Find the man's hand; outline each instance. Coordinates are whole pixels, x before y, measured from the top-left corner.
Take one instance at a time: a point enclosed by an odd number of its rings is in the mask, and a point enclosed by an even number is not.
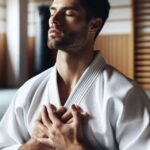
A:
[[[45,120],[45,115],[47,115],[47,111],[46,110],[44,105],[43,108],[41,112],[40,113],[40,114],[35,122],[35,124],[32,134],[33,141],[34,139],[37,144],[39,142],[37,141],[36,141],[35,137],[42,138],[48,138],[48,128],[45,128],[47,127],[43,124],[44,118]],[[65,107],[61,106],[57,109],[56,108],[54,105],[51,105],[51,109],[55,114],[56,112],[57,117],[59,118],[63,117],[62,116],[66,111]],[[55,149],[50,145],[48,145],[42,144],[40,147],[43,145],[43,149],[44,147],[48,147],[51,150]],[[65,120],[69,120],[66,118],[71,118],[69,117],[70,115],[71,114],[67,113],[66,114],[63,118]],[[40,142],[39,144],[41,144]]]
[[[81,147],[78,149],[81,149],[83,140],[83,121],[87,116],[87,114],[85,113],[81,113],[79,107],[73,105],[70,110],[69,110],[65,113],[60,115],[61,117],[59,118],[57,114],[57,111],[53,111],[53,108],[51,104],[50,104],[42,110],[42,122],[44,126],[48,129],[47,136],[49,137],[36,137],[36,140],[43,144],[48,145],[57,149],[63,150],[67,150],[76,149],[77,147]]]
[[[31,139],[30,139],[24,144],[20,147],[20,150],[42,150],[40,149],[45,150],[55,150],[55,148],[54,148],[50,145],[44,144],[36,140],[37,136],[39,138],[48,138],[48,130],[45,125],[44,126],[42,119],[43,121],[47,112],[46,110],[45,112],[45,106],[43,106],[43,108],[35,122],[35,125],[33,130],[32,133]],[[60,118],[62,117],[62,121],[64,121],[64,122],[71,118],[71,114],[69,112],[65,113],[66,111],[65,107],[61,106],[57,109],[56,108],[54,105],[51,105],[51,108],[54,113],[56,113],[57,117]]]
[[[45,150],[55,150],[52,146],[48,145],[46,145],[37,141],[34,137],[44,138],[48,138],[48,129],[44,126],[42,121],[43,113],[42,113],[44,109],[43,107],[43,109],[40,113],[37,119],[36,119],[34,128],[32,132],[31,138],[24,144],[21,146],[19,150],[42,150],[40,149]],[[55,107],[52,108],[54,112],[56,109]],[[61,114],[62,110],[60,110],[59,114]]]

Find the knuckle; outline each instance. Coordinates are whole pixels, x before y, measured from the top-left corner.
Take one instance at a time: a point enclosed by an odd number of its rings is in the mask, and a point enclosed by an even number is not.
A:
[[[57,130],[58,129],[62,127],[62,123],[60,122],[55,122],[54,126]]]
[[[53,129],[51,132],[51,136],[54,137],[56,135],[56,131]]]
[[[75,116],[78,118],[82,117],[81,116],[79,112],[78,111],[74,111]]]

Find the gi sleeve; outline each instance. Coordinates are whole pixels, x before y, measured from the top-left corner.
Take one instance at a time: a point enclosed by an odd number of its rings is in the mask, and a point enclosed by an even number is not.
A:
[[[25,124],[24,113],[24,109],[20,107],[17,107],[17,94],[16,94],[14,98],[6,112],[0,123],[0,150],[17,150],[22,144],[23,143],[28,139],[29,139],[29,135]],[[21,100],[20,98],[20,100],[18,99],[20,102]]]
[[[137,85],[130,90],[129,91],[123,102],[122,108],[120,112],[119,113],[118,119],[116,123],[116,138],[119,145],[119,150],[150,150],[150,101],[149,99],[142,88]]]

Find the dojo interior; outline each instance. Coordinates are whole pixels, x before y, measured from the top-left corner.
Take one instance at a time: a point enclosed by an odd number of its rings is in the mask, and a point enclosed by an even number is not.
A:
[[[37,74],[52,66],[55,62],[56,50],[50,50],[47,46],[47,37],[49,13],[49,0],[0,0],[0,120],[3,115],[11,101],[15,93],[20,86],[26,81]],[[145,90],[150,98],[150,0],[110,0],[111,9],[109,17],[105,25],[96,40],[95,47],[96,50],[100,50],[107,62],[111,64],[128,77],[133,79],[137,81]]]

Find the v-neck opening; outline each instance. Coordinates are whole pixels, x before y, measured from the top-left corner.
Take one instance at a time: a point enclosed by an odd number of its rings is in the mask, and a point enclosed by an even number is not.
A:
[[[106,64],[104,60],[101,55],[97,54],[92,62],[85,70],[78,81],[75,86],[70,93],[63,106],[68,107],[69,107],[73,104],[78,104],[80,102],[87,91],[97,77],[98,76],[105,65]],[[51,96],[49,96],[55,99],[50,101],[57,106],[61,106],[61,101],[59,93],[58,85],[57,80],[57,72],[56,65],[54,65],[52,73],[50,78],[49,85],[49,92],[52,92],[52,88],[53,89],[53,93],[50,93]]]

